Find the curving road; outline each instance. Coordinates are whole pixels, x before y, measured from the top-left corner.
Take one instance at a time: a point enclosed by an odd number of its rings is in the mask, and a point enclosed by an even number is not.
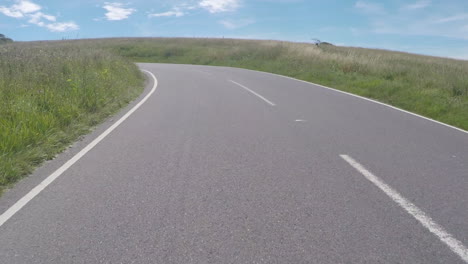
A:
[[[315,85],[270,74],[231,68],[182,65],[138,64],[157,77],[157,87],[148,72],[148,86],[141,98],[55,159],[18,184],[0,199],[0,263],[345,263],[468,263],[468,133],[381,104]]]

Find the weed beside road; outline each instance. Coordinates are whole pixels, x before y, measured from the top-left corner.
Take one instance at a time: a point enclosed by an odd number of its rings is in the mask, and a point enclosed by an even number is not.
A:
[[[373,99],[440,121],[468,130],[468,61],[441,58],[390,51],[322,45],[318,46],[311,44],[274,41],[250,40],[163,38],[146,39],[119,39],[85,40],[80,42],[108,48],[119,54],[137,62],[181,63],[207,65],[230,66],[276,73],[328,86]]]
[[[53,157],[80,136],[88,132],[90,128],[136,97],[142,90],[142,75],[132,62],[176,63],[238,67],[275,73],[321,84],[370,98],[468,130],[468,61],[439,58],[390,51],[275,41],[217,39],[156,38],[122,38],[20,43],[0,45],[0,190],[27,174],[38,164]]]
[[[34,167],[44,161],[52,158],[92,127],[139,95],[143,87],[143,76],[136,66],[131,62],[105,50],[81,46],[77,43],[43,42],[45,43],[17,43],[0,46],[0,191],[23,176],[31,172]]]

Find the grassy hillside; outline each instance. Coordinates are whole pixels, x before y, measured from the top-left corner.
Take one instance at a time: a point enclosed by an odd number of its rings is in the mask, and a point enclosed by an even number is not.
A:
[[[137,39],[102,39],[5,44],[0,46],[0,190],[30,172],[34,166],[54,156],[104,118],[126,104],[142,91],[142,75],[131,61],[230,66],[276,73],[333,87],[345,91],[371,98],[468,130],[468,61],[463,61],[376,50],[273,41],[239,40],[225,39],[141,38]]]
[[[53,157],[81,135],[87,133],[91,127],[135,98],[141,93],[143,85],[143,76],[134,64],[108,51],[89,47],[78,43],[46,42],[48,43],[14,43],[0,46],[0,192],[7,186],[30,172],[34,166]]]
[[[463,61],[387,51],[333,46],[329,45],[318,46],[307,44],[272,41],[217,39],[173,39],[157,38],[153,39],[123,39],[87,40],[79,41],[87,45],[98,45],[138,62],[186,63],[193,64],[231,66],[277,73],[333,87],[338,89],[381,101],[464,129],[468,131],[468,61]]]

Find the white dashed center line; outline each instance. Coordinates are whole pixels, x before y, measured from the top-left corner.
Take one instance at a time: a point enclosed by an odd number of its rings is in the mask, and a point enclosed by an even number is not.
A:
[[[261,95],[252,90],[245,86],[232,80],[229,81],[241,87],[247,91],[253,94],[267,103],[272,106],[275,106],[275,104]]]

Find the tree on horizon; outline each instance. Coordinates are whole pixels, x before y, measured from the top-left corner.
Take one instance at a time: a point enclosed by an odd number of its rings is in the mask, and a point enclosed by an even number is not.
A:
[[[0,34],[0,44],[4,44],[13,42],[13,40],[9,38],[7,38],[4,34]]]

